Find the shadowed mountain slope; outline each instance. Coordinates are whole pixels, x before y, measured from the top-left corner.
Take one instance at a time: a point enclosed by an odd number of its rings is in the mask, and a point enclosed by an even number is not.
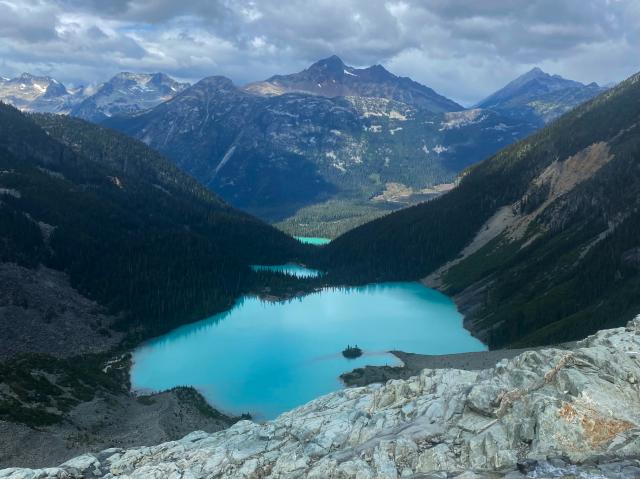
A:
[[[576,338],[603,327],[621,323],[640,307],[638,292],[640,285],[639,239],[640,219],[640,75],[636,75],[560,118],[530,137],[509,147],[467,171],[458,187],[440,198],[390,215],[362,226],[338,238],[325,249],[325,261],[340,281],[359,282],[420,278],[430,275],[427,282],[454,296],[467,315],[467,326],[493,347],[522,344],[537,344]]]

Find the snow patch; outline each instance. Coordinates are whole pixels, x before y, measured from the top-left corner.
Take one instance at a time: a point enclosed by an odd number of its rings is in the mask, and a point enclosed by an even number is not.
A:
[[[155,188],[168,195],[171,196],[171,193],[165,188],[158,184],[153,184],[152,186]]]
[[[11,196],[15,198],[21,198],[21,194],[18,190],[14,189],[4,188],[0,188],[0,195],[6,195]]]
[[[61,179],[65,179],[65,177],[62,173],[47,169],[39,166],[36,168],[42,172],[54,178]]]
[[[51,236],[56,229],[57,227],[41,221],[38,221],[37,224],[40,230],[44,243],[48,246],[50,246],[50,240]]]
[[[440,131],[454,129],[458,129],[464,126],[480,122],[486,118],[486,116],[481,109],[473,109],[457,112],[451,112],[445,113],[445,121],[441,123]]]
[[[233,154],[236,148],[236,145],[233,145],[225,154],[220,162],[217,166],[212,177],[215,178],[218,173],[223,166],[227,163]]]
[[[116,176],[108,176],[109,180],[118,188],[120,189],[124,189],[123,183],[122,182],[120,178]]]
[[[346,75],[357,77],[359,75],[357,75],[353,73],[348,71],[348,70],[345,69],[343,70]]]
[[[402,130],[404,128],[400,127],[395,127],[397,128],[390,129],[389,132],[392,136],[393,135],[397,132]]]
[[[392,110],[388,115],[390,119],[393,119],[401,121],[406,121],[407,119],[407,117],[400,112],[396,111],[397,110]]]
[[[440,144],[437,144],[433,149],[434,152],[439,155],[444,152],[448,151],[450,149]]]

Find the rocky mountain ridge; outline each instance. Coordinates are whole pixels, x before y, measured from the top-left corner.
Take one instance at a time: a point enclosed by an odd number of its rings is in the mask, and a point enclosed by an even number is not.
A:
[[[68,89],[60,82],[48,76],[36,76],[26,73],[12,79],[0,78],[0,100],[12,105],[23,111],[45,113],[67,114],[93,122],[100,122],[114,115],[131,114],[157,105],[168,100],[186,88],[188,84],[178,82],[164,73],[143,73],[121,72],[105,82],[95,86]]]
[[[127,478],[183,477],[198,478],[252,477],[277,478],[320,478],[477,477],[560,477],[571,473],[583,477],[631,477],[640,471],[639,397],[640,365],[640,315],[625,327],[600,331],[569,350],[553,348],[529,351],[486,370],[426,369],[416,377],[335,392],[317,399],[264,424],[242,421],[227,430],[213,434],[195,432],[178,441],[134,449],[108,449],[98,454],[85,454],[58,467],[38,470],[6,469],[0,472],[1,479],[114,477]]]
[[[153,107],[172,98],[190,85],[186,83],[181,83],[163,73],[141,73],[121,72],[116,75],[106,82],[98,86],[92,94],[79,103],[70,111],[71,115],[88,121],[99,122],[113,116],[131,114]]]
[[[239,88],[222,76],[207,77],[191,87],[161,74],[120,73],[95,89],[86,90],[58,98],[52,106],[42,100],[20,103],[21,108],[65,113],[116,128],[164,153],[183,169],[233,205],[270,221],[290,218],[289,225],[300,223],[305,207],[321,206],[332,216],[332,204],[345,201],[357,219],[357,211],[382,213],[435,197],[433,186],[451,183],[460,171],[538,129],[550,118],[590,98],[600,90],[535,70],[516,80],[481,103],[481,107],[467,109],[410,78],[396,76],[380,65],[363,68],[352,68],[335,55],[316,62],[301,72],[274,77]]]
[[[380,64],[360,69],[346,65],[338,56],[334,55],[314,63],[303,71],[287,75],[276,75],[264,81],[252,83],[244,87],[247,91],[257,94],[271,96],[289,93],[308,93],[328,97],[344,97],[348,96],[381,98],[397,101],[436,113],[440,113],[465,110],[462,106],[427,87],[406,77],[399,77],[391,73]]]
[[[527,121],[511,120],[490,110],[435,112],[407,103],[383,97],[353,96],[331,97],[299,92],[267,96],[253,94],[236,86],[225,77],[210,77],[200,81],[171,100],[145,112],[127,117],[114,117],[104,124],[143,141],[166,155],[181,167],[232,204],[267,219],[280,219],[293,213],[300,207],[336,198],[369,201],[394,185],[418,193],[431,186],[452,181],[460,170],[533,131],[535,126]]]
[[[271,221],[289,217],[288,225],[307,221],[293,214],[306,215],[305,208],[341,201],[360,206],[363,212],[377,207],[381,212],[433,198],[433,186],[452,182],[461,171],[541,127],[545,121],[528,104],[536,101],[563,112],[594,95],[582,94],[584,85],[536,71],[513,82],[485,106],[467,109],[408,78],[398,77],[379,65],[359,69],[346,65],[337,55],[316,62],[302,72],[274,76],[267,80],[237,88],[229,79],[217,76],[204,79],[170,101],[140,114],[108,120],[107,124],[145,142],[168,156],[181,167],[235,206]],[[567,92],[573,92],[570,102],[565,101]],[[531,85],[534,81],[545,85],[537,88]]]
[[[586,84],[564,78],[559,75],[552,75],[545,72],[536,66],[535,68],[515,79],[502,88],[478,103],[476,107],[496,110],[516,117],[531,117],[545,124],[560,116],[573,108],[607,90],[594,82]]]
[[[18,77],[10,79],[0,77],[0,99],[24,111],[31,111],[49,113],[68,113],[74,105],[81,101],[83,97],[83,89],[81,88],[69,91],[63,84],[48,76],[35,76],[28,73],[23,73]]]

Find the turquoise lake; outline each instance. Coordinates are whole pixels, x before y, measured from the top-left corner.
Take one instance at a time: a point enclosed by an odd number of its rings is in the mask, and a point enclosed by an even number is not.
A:
[[[449,297],[416,283],[387,283],[354,288],[328,289],[304,297],[282,302],[266,302],[254,297],[244,297],[229,311],[199,322],[184,326],[144,344],[135,351],[131,376],[133,388],[140,391],[158,391],[181,385],[191,385],[198,389],[214,407],[228,413],[237,414],[249,412],[257,419],[268,419],[319,396],[343,387],[338,378],[340,374],[365,365],[396,365],[400,362],[386,351],[397,349],[415,353],[438,354],[486,350],[485,346],[462,327],[462,317]],[[340,353],[346,346],[356,344],[364,350],[364,355],[354,360],[345,359]]]
[[[315,245],[319,245],[318,246],[327,244],[331,242],[331,240],[327,238],[317,237],[311,237],[297,236],[294,238],[303,243]]]
[[[301,278],[316,277],[322,274],[320,271],[307,268],[303,266],[292,263],[280,265],[253,265],[252,269],[256,271],[268,271],[280,273]]]

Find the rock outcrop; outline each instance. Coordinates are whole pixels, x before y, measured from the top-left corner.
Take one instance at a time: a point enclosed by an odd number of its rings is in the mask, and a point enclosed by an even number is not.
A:
[[[625,327],[602,331],[578,343],[574,350],[544,349],[527,352],[481,372],[451,369],[425,370],[416,377],[335,392],[315,400],[262,425],[244,420],[227,430],[213,434],[195,432],[178,441],[129,450],[116,449],[80,456],[56,468],[38,470],[16,469],[0,470],[0,478],[81,478],[85,477],[156,478],[350,478],[447,477],[560,477],[564,474],[593,473],[592,477],[636,477],[640,472],[640,385],[640,315]]]

